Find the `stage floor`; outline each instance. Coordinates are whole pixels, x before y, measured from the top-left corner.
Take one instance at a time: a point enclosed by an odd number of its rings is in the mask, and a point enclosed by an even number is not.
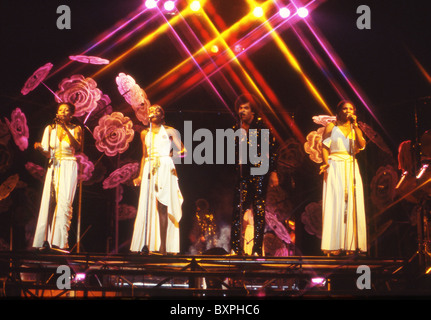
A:
[[[372,258],[354,255],[341,257],[307,256],[277,257],[260,257],[220,255],[216,256],[204,255],[195,256],[185,255],[171,255],[103,254],[91,253],[79,254],[55,252],[5,252],[0,253],[2,291],[0,296],[4,298],[66,298],[81,299],[104,298],[179,298],[190,299],[206,297],[253,297],[266,298],[279,297],[283,298],[296,297],[326,298],[401,297],[431,297],[431,288],[429,284],[429,276],[418,268],[415,256],[409,259],[387,258]]]

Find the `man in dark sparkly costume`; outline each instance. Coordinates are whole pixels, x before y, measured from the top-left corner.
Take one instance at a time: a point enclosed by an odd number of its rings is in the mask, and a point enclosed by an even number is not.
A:
[[[248,159],[239,164],[239,149],[241,145],[237,136],[236,143],[237,160],[236,168],[238,180],[235,189],[233,209],[233,217],[231,229],[231,254],[236,254],[240,255],[244,254],[241,238],[242,238],[242,223],[244,212],[248,209],[253,210],[254,228],[254,242],[252,251],[252,255],[262,256],[262,250],[265,222],[265,203],[266,191],[268,186],[274,187],[278,185],[278,177],[275,170],[276,148],[275,139],[261,118],[256,116],[257,102],[253,96],[243,95],[237,99],[235,106],[235,110],[239,117],[239,123],[234,127],[234,131],[242,127],[247,133],[247,148],[250,153],[251,147],[257,147],[258,156],[267,160],[268,170],[262,174],[253,174],[254,171],[262,165],[262,162],[257,163],[253,163]],[[252,139],[250,133],[252,129],[256,129],[257,137]],[[261,150],[268,150],[269,155],[261,154]],[[262,144],[267,144],[268,148],[262,148]],[[258,146],[251,146],[254,142]]]

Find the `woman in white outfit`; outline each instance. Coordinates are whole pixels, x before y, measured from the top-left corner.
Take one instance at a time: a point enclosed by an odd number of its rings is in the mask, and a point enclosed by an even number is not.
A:
[[[337,105],[336,121],[328,124],[325,128],[322,139],[323,145],[323,162],[320,173],[324,173],[323,192],[323,224],[321,248],[324,253],[329,254],[350,253],[356,251],[367,252],[367,236],[363,189],[362,181],[358,165],[354,155],[365,148],[366,141],[357,123],[356,110],[353,104],[347,101],[342,101]]]
[[[175,129],[164,125],[164,110],[158,105],[154,105],[149,108],[151,127],[141,132],[141,139],[143,147],[143,155],[139,175],[134,181],[135,186],[141,185],[138,207],[131,244],[130,251],[135,252],[149,251],[163,254],[170,253],[176,253],[180,252],[179,224],[182,214],[182,208],[183,198],[180,190],[177,176],[172,156],[184,156],[186,151]]]
[[[49,159],[48,167],[45,180],[38,219],[33,243],[33,247],[38,248],[45,248],[50,247],[68,250],[68,234],[72,217],[72,206],[77,184],[78,171],[75,153],[81,149],[82,133],[81,127],[71,123],[75,108],[72,104],[66,103],[59,103],[57,110],[57,114],[53,124],[47,126],[44,131],[42,141],[34,143],[34,148],[39,151]]]

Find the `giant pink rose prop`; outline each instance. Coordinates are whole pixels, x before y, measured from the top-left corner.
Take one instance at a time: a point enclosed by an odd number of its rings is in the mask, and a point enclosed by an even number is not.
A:
[[[113,113],[113,109],[111,105],[111,100],[109,96],[105,94],[103,94],[100,99],[100,100],[97,101],[97,105],[95,109],[94,109],[86,115],[83,121],[84,124],[91,122],[96,121],[101,117],[107,114]]]
[[[134,136],[133,124],[129,117],[125,117],[121,112],[114,112],[110,115],[106,115],[99,119],[98,126],[95,127],[93,134],[96,141],[96,147],[100,152],[104,152],[108,156],[114,156],[125,152],[129,148],[129,143],[133,140]]]
[[[24,151],[28,146],[29,130],[27,125],[27,121],[25,116],[19,108],[16,108],[12,113],[10,122],[6,117],[5,119],[14,140],[17,145],[21,151]]]
[[[304,153],[300,144],[294,139],[289,139],[285,141],[278,151],[278,164],[282,165],[289,168],[296,168],[300,166],[303,161]]]
[[[305,229],[309,234],[314,235],[320,239],[322,235],[322,201],[318,202],[313,202],[309,204],[305,207],[305,211],[301,215],[301,220],[305,227]]]
[[[137,211],[137,209],[133,206],[125,204],[120,204],[119,207],[119,220],[126,220],[135,218]]]
[[[88,181],[92,176],[94,169],[94,165],[88,158],[85,154],[79,153],[81,154],[76,154],[75,156],[77,160],[78,168],[78,181]]]
[[[91,78],[86,78],[81,75],[74,75],[69,78],[63,79],[59,85],[60,90],[56,92],[56,102],[69,102],[75,105],[76,110],[74,116],[79,117],[90,112],[97,107],[97,103],[101,98],[102,94],[101,90],[97,88],[97,83]]]

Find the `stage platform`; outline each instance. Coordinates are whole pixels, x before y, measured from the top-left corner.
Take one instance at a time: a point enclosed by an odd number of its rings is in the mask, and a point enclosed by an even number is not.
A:
[[[102,254],[92,253],[78,254],[55,251],[45,252],[8,252],[4,251],[0,253],[2,292],[0,296],[4,298],[28,298],[32,299],[61,298],[77,299],[110,298],[122,299],[137,298],[141,299],[174,298],[190,299],[206,297],[231,298],[257,297],[262,298],[290,298],[294,297],[311,298],[416,297],[431,297],[428,275],[418,269],[414,263],[415,257],[409,259],[387,258],[372,258],[355,255],[340,257],[308,256],[276,257],[261,257],[218,255],[206,255],[192,256],[188,255],[128,254]]]

